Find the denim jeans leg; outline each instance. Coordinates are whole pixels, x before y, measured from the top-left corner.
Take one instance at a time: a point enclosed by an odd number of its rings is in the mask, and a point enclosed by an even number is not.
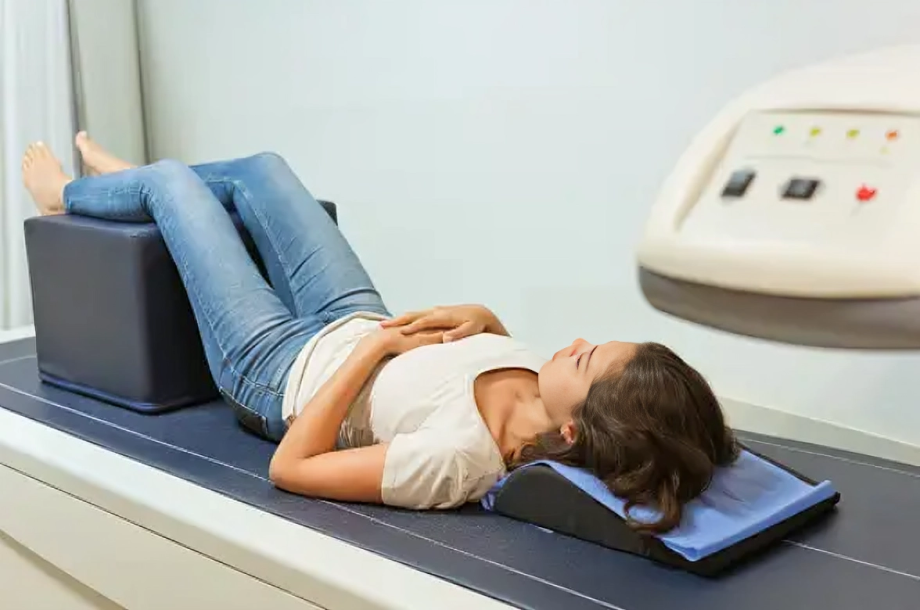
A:
[[[284,431],[280,408],[287,375],[294,360],[304,345],[323,325],[319,317],[295,317],[261,276],[239,237],[227,212],[200,178],[186,166],[176,161],[162,161],[155,164],[100,176],[79,179],[68,184],[63,195],[68,213],[129,222],[156,222],[185,286],[201,335],[211,373],[216,383],[243,423],[263,436],[278,439]]]
[[[328,322],[358,310],[368,311],[388,316],[389,312],[360,260],[337,226],[282,158],[274,153],[263,153],[246,158],[196,165],[190,167],[210,188],[219,201],[230,209],[236,209],[253,239],[279,298],[299,317],[317,316]]]

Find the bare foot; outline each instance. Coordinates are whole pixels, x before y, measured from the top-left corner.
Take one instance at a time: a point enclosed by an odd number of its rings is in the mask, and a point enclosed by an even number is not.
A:
[[[97,174],[104,174],[116,172],[134,167],[135,166],[116,157],[107,151],[100,145],[90,138],[85,131],[81,131],[76,135],[75,140],[76,146],[80,150],[85,166]]]
[[[25,152],[22,163],[22,173],[24,183],[42,215],[64,214],[63,195],[64,188],[72,179],[64,173],[59,160],[55,157],[49,148],[41,141],[30,145]]]

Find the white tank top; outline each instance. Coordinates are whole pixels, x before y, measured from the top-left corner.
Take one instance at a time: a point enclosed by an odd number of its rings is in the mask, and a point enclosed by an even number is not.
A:
[[[474,381],[480,373],[503,368],[522,368],[538,372],[545,360],[512,338],[491,334],[480,334],[454,342],[421,347],[380,363],[351,406],[338,435],[339,448],[365,446],[383,442],[389,443],[385,460],[382,488],[383,503],[410,508],[448,508],[479,499],[505,474],[505,465],[499,449],[480,415],[474,396]],[[299,413],[315,393],[345,360],[360,339],[376,329],[383,317],[372,313],[356,313],[329,325],[309,342],[296,359],[288,379],[283,404],[284,419]]]

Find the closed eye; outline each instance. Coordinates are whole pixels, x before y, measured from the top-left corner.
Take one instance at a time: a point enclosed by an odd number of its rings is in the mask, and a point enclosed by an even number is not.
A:
[[[597,346],[595,346],[588,352],[587,353],[586,366],[586,370],[590,365],[590,361],[591,357],[596,349],[597,349]]]

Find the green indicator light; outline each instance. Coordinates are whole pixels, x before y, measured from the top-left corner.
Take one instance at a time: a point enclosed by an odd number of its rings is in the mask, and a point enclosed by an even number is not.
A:
[[[785,127],[781,125],[774,127],[773,133],[776,135],[779,135],[785,132]]]

